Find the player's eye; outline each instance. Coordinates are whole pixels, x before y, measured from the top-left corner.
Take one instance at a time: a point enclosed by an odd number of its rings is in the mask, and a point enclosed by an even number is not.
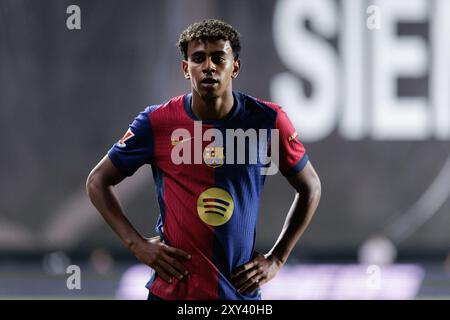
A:
[[[221,56],[213,56],[212,58],[212,62],[216,64],[219,64],[224,62],[225,60],[225,58]]]
[[[204,61],[205,57],[205,55],[199,54],[195,54],[191,56],[191,61],[193,61],[195,63],[200,63]]]

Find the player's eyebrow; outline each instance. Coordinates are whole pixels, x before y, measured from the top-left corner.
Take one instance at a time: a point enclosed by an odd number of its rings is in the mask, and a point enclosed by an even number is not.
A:
[[[227,53],[227,51],[223,50],[219,50],[212,52],[211,55],[216,55],[225,56]],[[206,55],[206,51],[204,50],[198,50],[200,51],[196,51],[191,54],[191,58],[193,56],[203,55]]]
[[[219,51],[215,51],[210,54],[214,55],[225,55],[228,53],[224,50],[217,50]]]

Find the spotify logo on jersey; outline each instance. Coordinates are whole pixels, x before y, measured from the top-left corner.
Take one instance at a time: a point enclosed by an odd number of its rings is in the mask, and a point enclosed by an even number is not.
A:
[[[198,214],[202,221],[209,225],[214,226],[219,226],[224,224],[229,221],[233,213],[234,207],[234,203],[232,198],[230,194],[226,191],[220,188],[213,187],[208,189],[201,193],[197,201],[197,208]]]

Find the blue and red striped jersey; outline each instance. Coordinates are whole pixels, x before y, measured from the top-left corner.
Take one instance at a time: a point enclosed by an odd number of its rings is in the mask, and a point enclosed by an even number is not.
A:
[[[237,267],[250,261],[254,255],[255,238],[260,199],[265,178],[260,169],[266,165],[262,161],[241,163],[237,160],[239,147],[244,147],[236,143],[230,148],[227,138],[230,132],[243,132],[279,129],[279,169],[284,176],[294,175],[302,170],[308,161],[305,149],[287,115],[280,106],[269,102],[265,102],[239,92],[233,92],[234,105],[227,117],[221,120],[203,120],[195,130],[196,121],[200,121],[191,110],[192,94],[176,97],[163,104],[148,107],[136,117],[122,138],[107,152],[111,161],[125,176],[132,176],[143,164],[151,164],[160,212],[156,230],[166,244],[184,250],[193,257],[184,263],[191,274],[184,280],[173,279],[170,285],[156,275],[147,283],[147,288],[155,295],[165,299],[261,299],[260,289],[249,295],[239,293],[231,282],[231,273]],[[195,149],[195,139],[184,136],[182,140],[173,134],[175,130],[181,129],[192,137],[199,133],[198,127],[203,135],[210,129],[217,129],[226,139],[201,141],[202,162],[196,164],[194,160],[176,164],[173,160],[173,149],[178,148],[183,159],[195,159],[195,154],[187,155],[182,153]],[[257,136],[257,140],[243,139],[246,161],[250,158],[251,148],[265,146],[267,152],[272,144],[271,134]],[[231,154],[236,161],[228,161]]]

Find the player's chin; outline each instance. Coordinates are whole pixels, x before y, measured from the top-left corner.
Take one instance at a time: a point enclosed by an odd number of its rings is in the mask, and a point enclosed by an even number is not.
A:
[[[201,90],[201,95],[204,100],[214,99],[219,97],[220,95],[219,90],[215,89],[216,90]]]

